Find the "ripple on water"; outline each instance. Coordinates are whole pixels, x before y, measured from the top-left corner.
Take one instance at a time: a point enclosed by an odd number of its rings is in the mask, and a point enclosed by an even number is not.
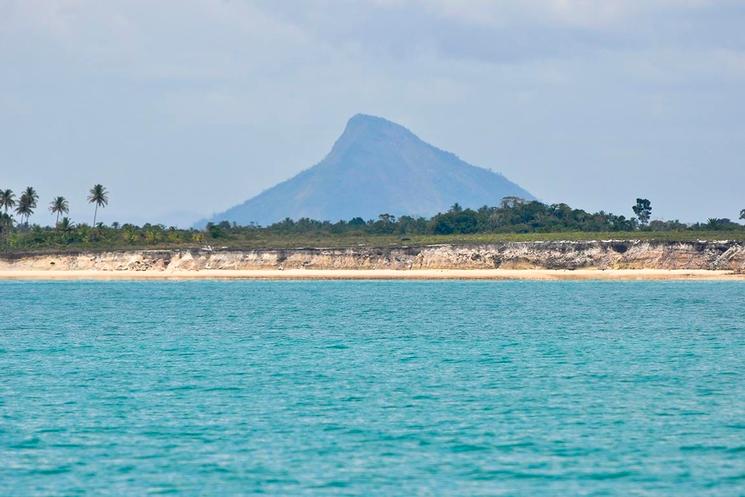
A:
[[[742,414],[745,410],[745,320],[741,319],[745,285],[734,282],[377,282],[64,282],[23,284],[1,281],[0,386],[0,496],[95,495],[255,495],[328,496],[471,495],[740,496],[745,482]]]

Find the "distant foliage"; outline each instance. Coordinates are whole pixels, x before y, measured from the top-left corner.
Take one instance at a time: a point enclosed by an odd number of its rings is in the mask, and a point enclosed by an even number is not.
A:
[[[527,202],[514,198],[506,198],[499,207],[482,207],[476,210],[462,208],[459,204],[455,204],[446,212],[438,214],[430,218],[403,216],[396,218],[389,214],[381,214],[378,219],[365,222],[359,218],[334,223],[317,221],[305,218],[294,221],[289,218],[263,229],[285,234],[302,234],[310,232],[344,233],[356,231],[372,234],[415,234],[419,235],[432,234],[437,235],[483,233],[515,233],[584,231],[589,232],[614,231],[632,231],[638,227],[635,219],[603,212],[591,213],[578,209],[573,209],[565,204],[555,204],[549,205],[534,201]]]
[[[441,235],[499,234],[602,233],[646,231],[661,233],[703,231],[727,231],[745,234],[745,226],[724,218],[713,218],[704,223],[688,225],[677,221],[648,220],[652,205],[639,198],[637,218],[603,212],[592,213],[563,204],[546,204],[535,201],[525,201],[516,197],[507,197],[497,206],[472,209],[455,204],[447,211],[429,218],[405,216],[397,217],[389,213],[381,213],[376,219],[366,220],[356,217],[346,221],[331,222],[302,218],[297,220],[289,219],[264,227],[254,225],[240,226],[230,222],[210,223],[203,230],[185,229],[148,224],[141,226],[114,223],[110,226],[98,225],[95,229],[85,224],[74,224],[69,217],[61,217],[56,229],[15,223],[11,216],[3,212],[0,216],[0,250],[23,250],[79,248],[131,248],[201,246],[239,246],[243,243],[259,246],[263,244],[292,244],[293,240],[307,240],[322,247],[326,240],[373,240],[381,236],[403,241],[425,237]]]
[[[701,230],[722,231],[731,231],[735,230],[742,229],[742,225],[732,221],[727,218],[709,218],[706,224],[697,223],[691,226],[695,229]]]

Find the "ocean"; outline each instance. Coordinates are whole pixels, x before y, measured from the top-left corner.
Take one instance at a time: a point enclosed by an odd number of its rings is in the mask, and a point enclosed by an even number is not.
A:
[[[322,496],[745,496],[745,284],[740,282],[597,282],[321,281],[311,282],[205,281],[199,282],[0,282],[0,495],[5,496],[228,496],[237,495]]]

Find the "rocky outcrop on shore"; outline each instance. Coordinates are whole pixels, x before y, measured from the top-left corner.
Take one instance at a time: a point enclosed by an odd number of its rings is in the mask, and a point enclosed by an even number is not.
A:
[[[51,254],[0,254],[0,270],[90,270],[113,271],[160,271],[282,269],[496,269],[689,269],[745,271],[745,242],[726,241],[665,242],[660,241],[611,240],[599,241],[506,242],[474,245],[440,245],[382,248],[367,247],[339,248],[256,249],[248,250],[200,248],[194,249],[111,251]]]

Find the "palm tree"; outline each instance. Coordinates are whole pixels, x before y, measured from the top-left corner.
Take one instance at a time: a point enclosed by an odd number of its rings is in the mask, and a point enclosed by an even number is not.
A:
[[[69,204],[67,200],[62,196],[57,196],[50,204],[49,209],[53,214],[56,213],[56,221],[55,226],[59,225],[59,218],[60,214],[65,214],[69,213]]]
[[[28,226],[29,218],[34,212],[35,208],[37,207],[38,197],[39,197],[34,187],[28,186],[21,195],[16,209],[16,213],[23,217],[25,216],[25,225]]]
[[[11,189],[4,190],[0,190],[0,208],[4,209],[5,214],[7,214],[9,209],[13,209],[15,207],[16,203],[15,195]]]
[[[23,219],[25,216],[25,225],[28,226],[28,222],[29,216],[33,214],[34,210],[34,204],[31,196],[30,198],[25,191],[21,196],[16,209],[16,213]]]
[[[96,205],[94,213],[94,217],[93,226],[96,226],[97,211],[99,207],[105,207],[108,203],[108,193],[105,187],[101,184],[97,184],[90,190],[88,198],[89,203],[95,203]]]
[[[34,209],[37,207],[37,203],[39,196],[33,187],[29,186],[28,186],[22,195],[26,195],[28,197],[30,204],[29,204],[32,209]]]

